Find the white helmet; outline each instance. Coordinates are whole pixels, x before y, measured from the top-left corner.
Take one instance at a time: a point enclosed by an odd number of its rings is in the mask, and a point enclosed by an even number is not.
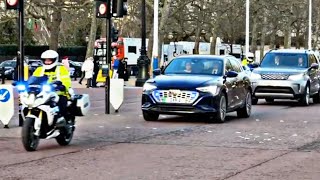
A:
[[[59,56],[59,55],[56,51],[52,50],[47,50],[41,54],[41,61],[42,59],[44,69],[48,70],[54,68],[56,65],[57,67]],[[52,61],[52,63],[50,64],[45,64],[45,60],[47,59],[51,59]]]

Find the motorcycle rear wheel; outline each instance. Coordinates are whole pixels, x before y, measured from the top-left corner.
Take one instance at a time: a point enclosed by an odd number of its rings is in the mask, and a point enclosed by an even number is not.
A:
[[[57,142],[60,146],[65,146],[69,145],[72,140],[73,136],[73,132],[75,131],[71,130],[71,131],[69,134],[68,130],[64,129],[62,131],[61,129],[61,134],[55,138]]]
[[[25,120],[24,124],[23,122],[22,133],[22,142],[24,147],[26,151],[36,151],[37,148],[40,140],[40,138],[33,133],[35,133],[34,124],[35,119],[33,118],[28,118],[28,116]]]

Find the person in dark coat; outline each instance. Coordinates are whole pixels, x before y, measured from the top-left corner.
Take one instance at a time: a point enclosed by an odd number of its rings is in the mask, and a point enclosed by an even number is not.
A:
[[[96,83],[97,78],[100,68],[99,63],[99,59],[98,57],[94,57],[94,72],[92,82],[92,87],[97,87],[97,81]]]
[[[127,67],[127,63],[125,59],[120,61],[117,73],[118,73],[118,78],[120,79],[124,79],[124,81],[128,81],[128,76]]]

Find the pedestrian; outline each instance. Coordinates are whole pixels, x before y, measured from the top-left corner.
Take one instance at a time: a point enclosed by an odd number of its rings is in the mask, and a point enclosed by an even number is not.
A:
[[[94,70],[94,66],[93,59],[94,61],[93,57],[90,57],[86,59],[82,66],[82,72],[84,72],[85,76],[84,78],[87,79],[87,88],[92,87],[92,81]]]
[[[124,59],[123,60],[119,62],[118,71],[117,70],[118,74],[118,78],[120,79],[124,79],[125,82],[128,81],[128,77],[127,66],[126,58]]]
[[[62,59],[62,64],[66,67],[68,71],[70,70],[70,66],[68,57],[66,56],[65,55]]]
[[[99,58],[98,57],[94,57],[94,72],[92,82],[92,87],[97,87],[97,78],[100,68],[99,62]]]
[[[114,56],[113,70],[113,77],[111,78],[116,79],[118,79],[118,73],[117,73],[120,62],[120,60],[115,57]]]

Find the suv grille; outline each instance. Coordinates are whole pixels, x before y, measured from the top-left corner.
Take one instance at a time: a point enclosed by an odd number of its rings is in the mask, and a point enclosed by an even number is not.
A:
[[[277,73],[279,74],[261,74],[261,78],[263,79],[270,80],[287,80],[289,77],[289,75],[285,74]]]
[[[167,103],[186,104],[192,104],[198,98],[199,94],[198,92],[194,91],[189,91],[171,90],[155,90],[152,95],[153,95],[154,99],[159,103]]]

